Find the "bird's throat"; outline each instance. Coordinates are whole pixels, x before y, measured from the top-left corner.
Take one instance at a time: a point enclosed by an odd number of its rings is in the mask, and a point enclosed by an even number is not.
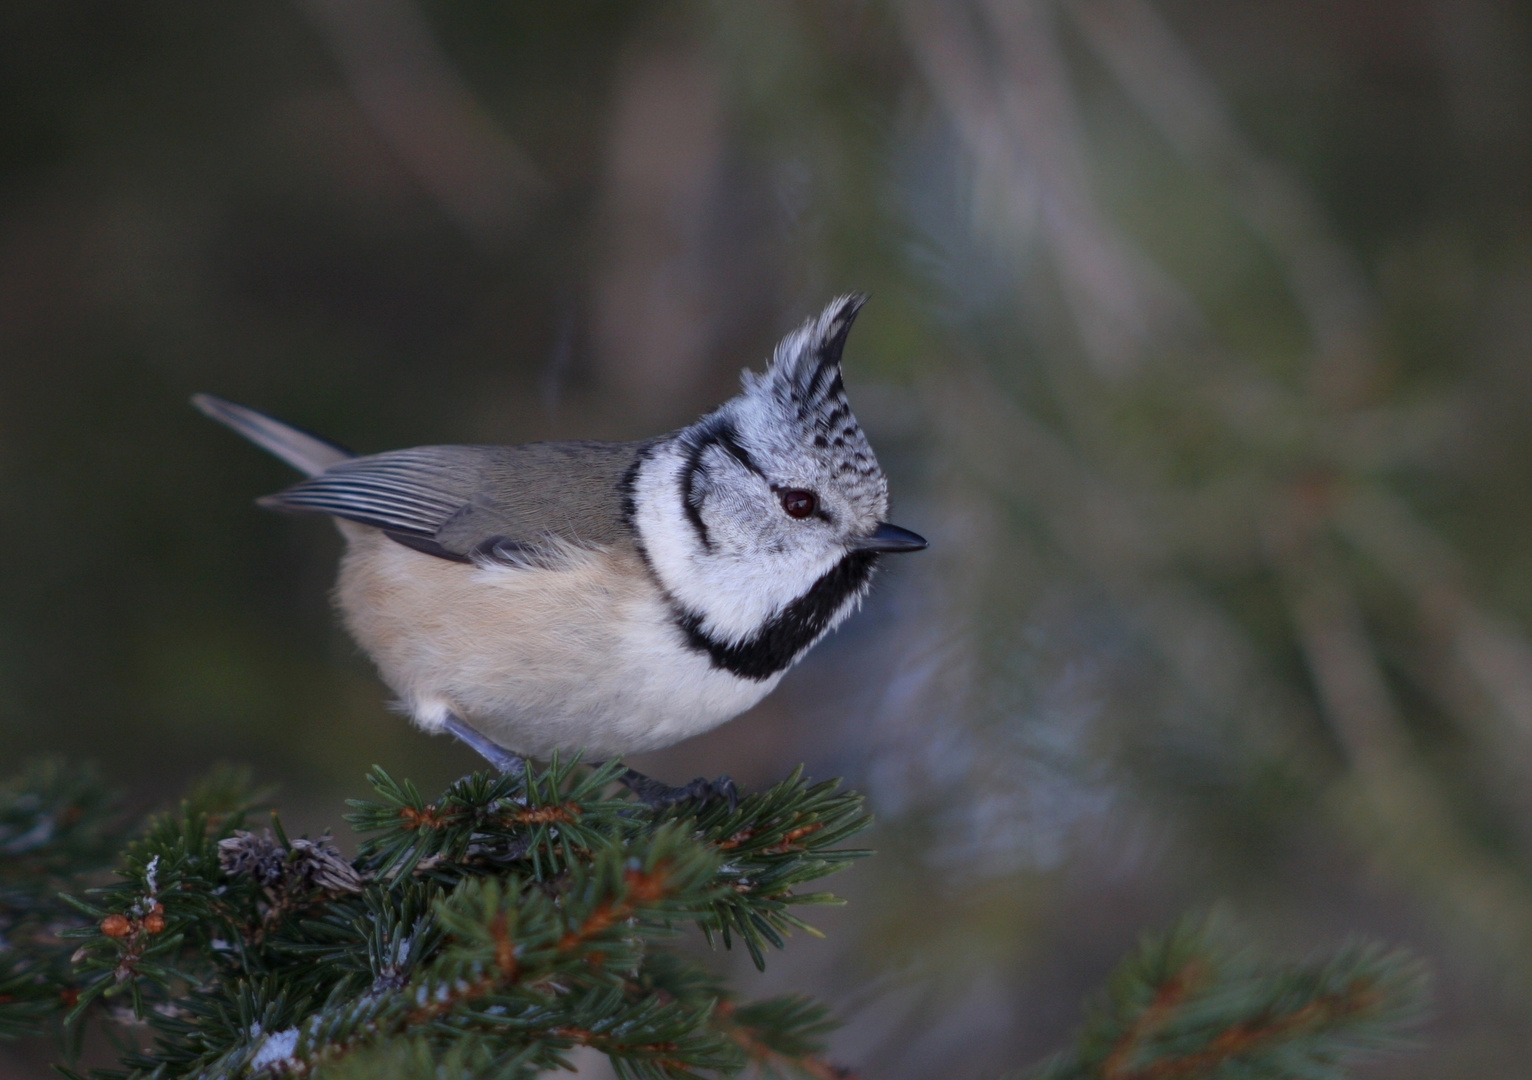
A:
[[[676,622],[691,649],[709,654],[713,665],[742,678],[763,681],[790,667],[801,655],[848,614],[867,589],[876,561],[875,553],[857,552],[847,555],[821,577],[803,594],[788,604],[750,636],[735,642],[723,641],[706,631],[704,616],[676,605]]]

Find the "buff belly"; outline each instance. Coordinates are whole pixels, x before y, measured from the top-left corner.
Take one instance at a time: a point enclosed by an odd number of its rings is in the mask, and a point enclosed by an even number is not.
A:
[[[658,749],[710,729],[751,707],[774,688],[781,675],[762,681],[742,679],[713,666],[708,656],[686,647],[665,599],[632,549],[572,552],[556,569],[472,565],[447,561],[403,547],[372,528],[342,523],[348,540],[335,597],[347,626],[419,725],[437,730],[452,713],[504,748],[536,759],[583,749],[588,760]]]

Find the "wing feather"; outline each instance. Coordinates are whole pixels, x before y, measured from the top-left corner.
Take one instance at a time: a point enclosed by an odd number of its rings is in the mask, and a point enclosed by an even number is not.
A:
[[[445,522],[473,501],[472,480],[487,447],[443,447],[420,450],[400,451],[346,460],[302,483],[261,500],[262,505],[279,510],[324,513],[390,531],[432,538]]]
[[[263,506],[281,511],[326,514],[381,529],[399,542],[426,553],[458,561],[501,562],[511,565],[551,564],[573,547],[605,546],[626,537],[620,485],[641,444],[567,442],[508,447],[464,446],[421,447],[344,460],[303,482],[260,501]]]

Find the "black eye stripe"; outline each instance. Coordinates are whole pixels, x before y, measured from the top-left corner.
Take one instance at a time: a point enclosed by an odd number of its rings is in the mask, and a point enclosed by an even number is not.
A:
[[[765,474],[745,448],[739,443],[736,431],[731,427],[726,426],[719,429],[716,435],[717,443],[747,469],[759,476],[764,478]]]
[[[683,514],[692,526],[705,550],[711,551],[713,546],[706,525],[701,516],[699,502],[695,496],[695,484],[698,472],[701,467],[701,458],[707,444],[699,444],[693,447],[684,465],[681,486],[681,499]]]
[[[695,491],[699,473],[707,474],[703,459],[709,448],[716,446],[727,453],[746,469],[765,480],[765,474],[749,452],[739,441],[736,429],[729,422],[720,422],[702,431],[690,446],[681,476],[681,499],[683,514],[694,529],[704,549],[711,552],[713,546],[709,532],[700,512],[701,500]]]

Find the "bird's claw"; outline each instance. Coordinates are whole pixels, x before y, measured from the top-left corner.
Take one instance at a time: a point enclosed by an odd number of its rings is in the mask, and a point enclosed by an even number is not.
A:
[[[698,777],[686,785],[671,786],[629,768],[618,780],[635,794],[640,801],[657,811],[686,802],[694,801],[701,805],[720,799],[726,800],[731,811],[737,808],[739,797],[738,788],[732,779],[725,775],[713,780]]]

